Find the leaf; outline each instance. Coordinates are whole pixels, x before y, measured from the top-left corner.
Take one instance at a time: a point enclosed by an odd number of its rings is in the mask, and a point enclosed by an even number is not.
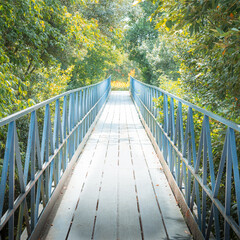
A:
[[[155,29],[159,29],[162,25],[162,23],[160,22],[156,24]]]
[[[195,33],[199,32],[199,26],[200,26],[197,22],[195,25]]]
[[[135,6],[141,2],[141,0],[138,0],[134,1],[132,5]]]
[[[189,29],[190,33],[190,36],[192,36],[193,32],[193,25],[191,25]]]
[[[224,34],[224,31],[220,28],[216,27],[216,29],[220,34]]]
[[[234,31],[239,32],[240,30],[236,28],[233,28],[230,30]]]
[[[172,27],[173,23],[171,20],[167,20],[169,21],[165,21],[167,22],[165,23],[168,28],[170,29]]]

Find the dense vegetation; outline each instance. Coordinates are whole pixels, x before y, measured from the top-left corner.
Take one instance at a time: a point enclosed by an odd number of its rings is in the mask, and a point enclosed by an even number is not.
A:
[[[1,86],[0,101],[0,118],[8,115],[11,113],[58,94],[70,88],[74,88],[99,81],[105,77],[111,69],[123,59],[121,49],[121,42],[124,23],[124,18],[127,13],[128,3],[120,0],[114,1],[105,1],[107,0],[94,1],[72,0],[74,1],[48,0],[42,0],[38,1],[32,0],[1,1],[0,2],[0,82]]]
[[[83,0],[63,1],[43,0],[39,1],[31,0],[4,1],[0,0],[0,81],[1,85],[0,104],[0,118],[50,97],[58,94],[63,91],[96,82],[110,74],[117,78],[113,80],[127,81],[128,74],[133,68],[141,80],[164,88],[177,94],[179,93],[187,99],[234,121],[239,122],[240,97],[239,93],[240,83],[240,39],[240,13],[239,1],[230,0],[198,1],[162,1],[158,0],[146,1],[135,1],[119,0],[112,1],[102,0]]]
[[[240,122],[240,47],[240,6],[239,1],[229,0],[197,1],[191,0],[187,1],[183,0],[178,1],[174,0],[167,1],[155,0],[150,1],[135,1],[136,7],[130,16],[130,27],[125,36],[129,57],[137,63],[142,72],[142,81],[156,85],[160,85],[167,90],[176,94],[180,94],[186,99],[235,122]]]

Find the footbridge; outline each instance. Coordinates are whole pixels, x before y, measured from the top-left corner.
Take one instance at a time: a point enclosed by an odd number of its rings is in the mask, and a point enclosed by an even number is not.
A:
[[[111,92],[111,77],[102,82],[67,92],[0,120],[1,134],[0,169],[0,233],[1,239],[118,239],[154,240],[163,239],[240,239],[240,194],[239,161],[240,126],[177,97],[160,89],[130,78],[130,92],[122,91]]]

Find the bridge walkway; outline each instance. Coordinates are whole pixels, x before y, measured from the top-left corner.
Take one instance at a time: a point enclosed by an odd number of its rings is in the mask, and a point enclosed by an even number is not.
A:
[[[123,240],[130,239],[149,239],[153,240],[162,239],[191,239],[189,231],[167,181],[154,149],[142,125],[135,107],[128,92],[112,92],[108,101],[74,168],[70,178],[66,183],[42,233],[41,239],[102,239],[106,240],[119,239]]]

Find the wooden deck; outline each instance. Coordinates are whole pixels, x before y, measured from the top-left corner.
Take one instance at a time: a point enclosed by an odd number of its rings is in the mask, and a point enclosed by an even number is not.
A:
[[[122,240],[131,239],[149,239],[153,240],[162,239],[192,239],[166,179],[152,145],[141,123],[134,105],[128,92],[112,92],[107,104],[74,169],[72,175],[57,204],[58,208],[49,219],[45,226],[41,239],[98,239],[109,240],[118,239]]]

